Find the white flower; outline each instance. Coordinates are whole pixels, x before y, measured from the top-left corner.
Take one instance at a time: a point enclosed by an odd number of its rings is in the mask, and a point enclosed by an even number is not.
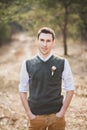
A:
[[[55,65],[54,67],[53,65],[51,69],[52,69],[52,76],[53,76],[56,69]]]

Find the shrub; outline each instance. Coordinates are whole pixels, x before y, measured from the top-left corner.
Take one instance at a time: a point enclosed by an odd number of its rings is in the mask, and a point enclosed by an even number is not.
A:
[[[0,46],[3,44],[8,42],[11,38],[11,30],[9,24],[5,23],[0,23]]]

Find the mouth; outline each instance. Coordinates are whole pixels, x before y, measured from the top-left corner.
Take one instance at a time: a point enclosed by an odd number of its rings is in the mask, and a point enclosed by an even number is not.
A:
[[[43,48],[44,47],[40,48],[45,51],[48,49],[47,47]]]

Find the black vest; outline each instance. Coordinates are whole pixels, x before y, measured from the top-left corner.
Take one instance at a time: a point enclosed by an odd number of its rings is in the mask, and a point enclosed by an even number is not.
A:
[[[27,71],[29,75],[29,95],[28,102],[31,110],[33,114],[40,115],[45,114],[49,114],[58,112],[61,109],[63,101],[63,96],[61,95],[62,87],[61,89],[62,78],[62,74],[64,67],[64,59],[57,57],[56,57],[52,55],[49,60],[45,61],[47,62],[42,61],[37,55],[35,58],[26,61],[26,65]],[[54,71],[52,76],[52,66],[55,66],[56,69]]]

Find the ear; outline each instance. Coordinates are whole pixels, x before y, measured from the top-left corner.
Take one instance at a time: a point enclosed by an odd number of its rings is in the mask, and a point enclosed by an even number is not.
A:
[[[53,47],[54,47],[56,43],[55,38],[53,41]]]

